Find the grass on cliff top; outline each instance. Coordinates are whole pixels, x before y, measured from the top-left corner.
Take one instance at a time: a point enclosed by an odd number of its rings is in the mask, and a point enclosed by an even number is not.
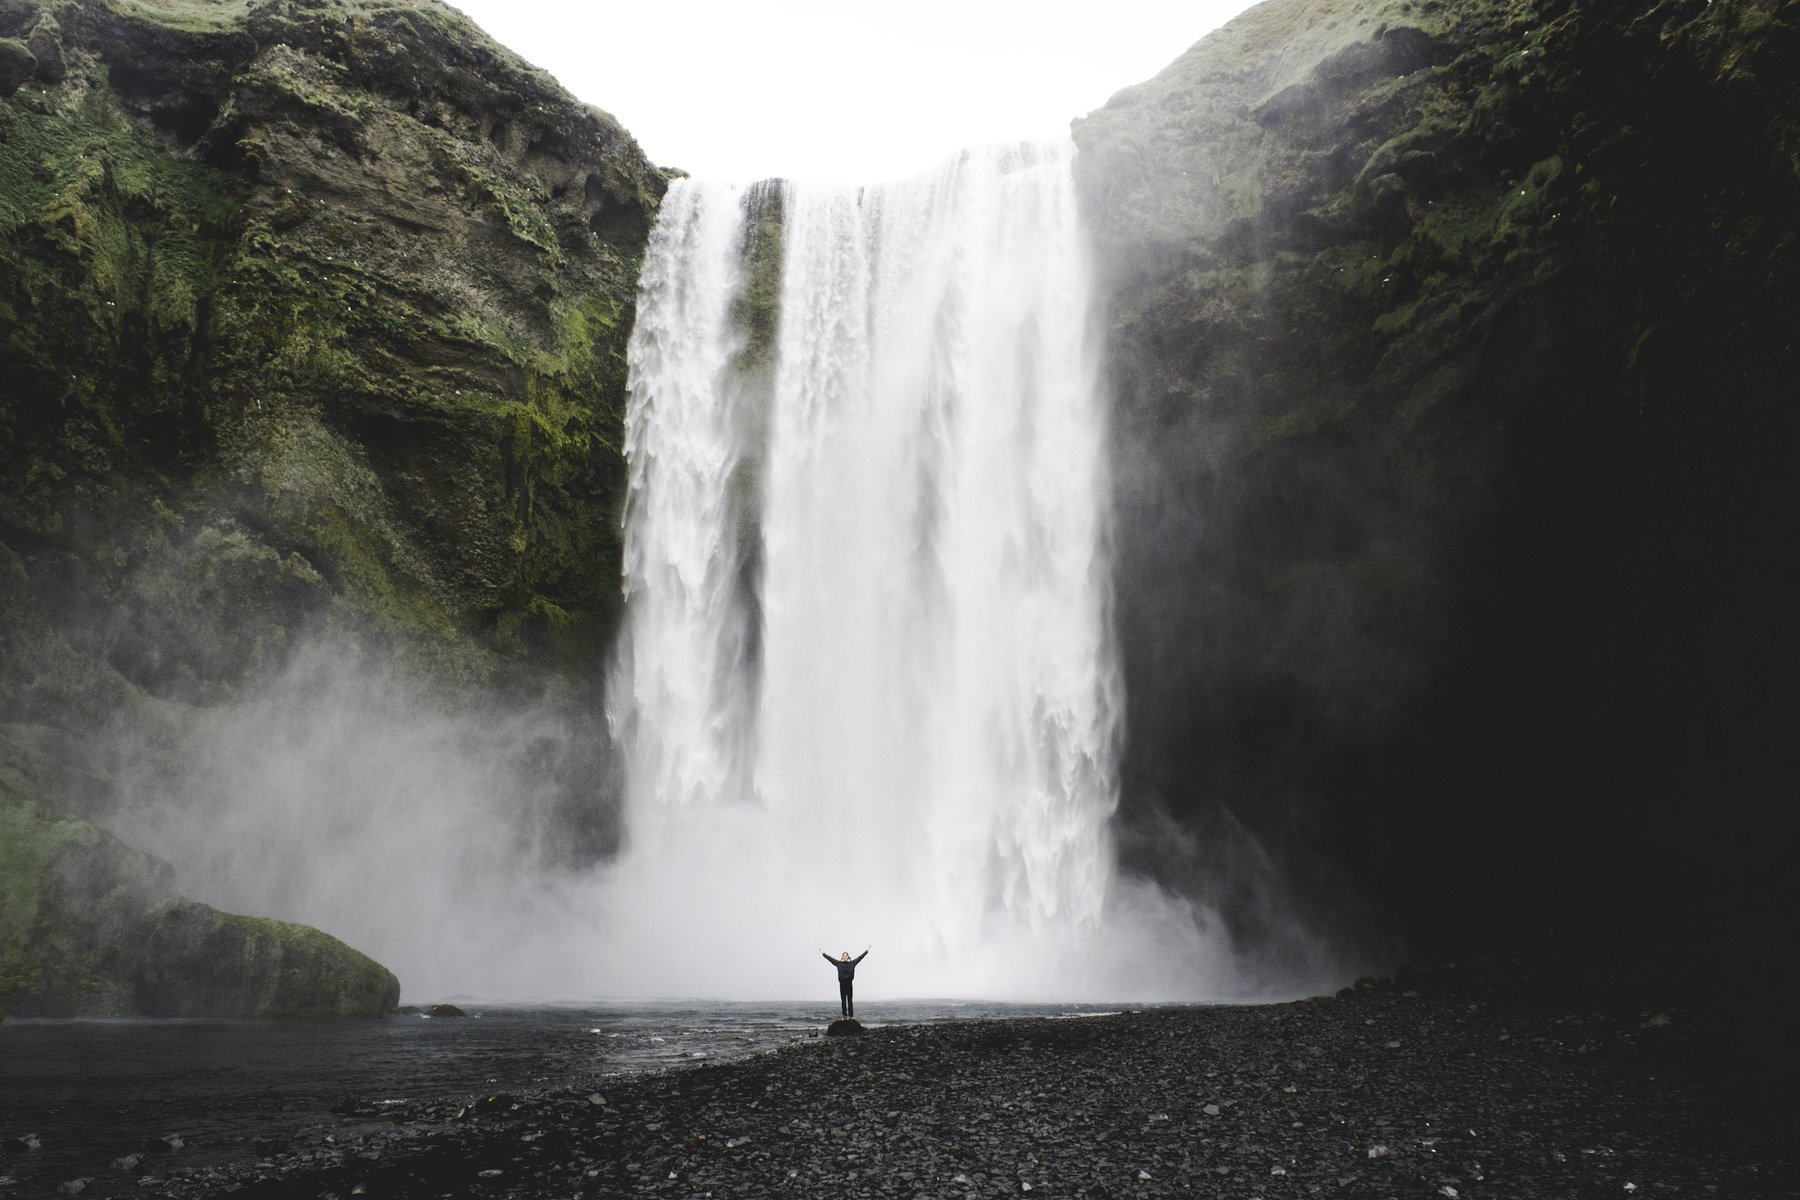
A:
[[[553,93],[566,95],[553,78],[486,34],[471,18],[439,0],[102,0],[108,9],[129,20],[182,34],[225,34],[244,29],[256,11],[278,6],[289,20],[338,23],[351,20],[398,16],[405,24],[422,23],[449,40],[498,58],[507,68],[538,79]]]
[[[129,19],[180,31],[199,33],[223,32],[242,27],[252,7],[252,0],[106,0],[106,5],[114,12]]]
[[[1219,84],[1229,80],[1250,91],[1234,98],[1252,106],[1294,84],[1305,83],[1319,66],[1349,48],[1376,38],[1384,29],[1406,26],[1439,36],[1456,27],[1500,26],[1524,15],[1510,0],[1462,0],[1429,8],[1418,0],[1264,0],[1200,40],[1153,79],[1121,91],[1106,107],[1167,104],[1167,93],[1205,87],[1209,95],[1220,95]]]
[[[254,10],[268,5],[272,0],[104,0],[107,7],[119,15],[135,21],[184,32],[205,33],[226,32],[243,27]],[[288,0],[292,9],[330,19],[359,16],[398,10],[428,12],[435,16],[446,14],[445,7],[429,0]]]

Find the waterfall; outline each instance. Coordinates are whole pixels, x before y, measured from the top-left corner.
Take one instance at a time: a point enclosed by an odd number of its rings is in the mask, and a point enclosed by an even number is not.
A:
[[[779,328],[770,345],[753,349],[744,329],[754,192],[695,180],[673,182],[650,242],[630,356],[624,632],[612,689],[612,719],[627,760],[627,833],[603,955],[631,991],[786,998],[831,990],[815,951],[877,947],[863,973],[895,995],[1122,995],[1110,818],[1117,801],[1115,746],[1121,704],[1107,622],[1103,421],[1090,311],[1092,287],[1065,144],[969,150],[930,176],[863,189],[784,184],[779,198]],[[1135,952],[1154,955],[1160,933],[1133,942]]]

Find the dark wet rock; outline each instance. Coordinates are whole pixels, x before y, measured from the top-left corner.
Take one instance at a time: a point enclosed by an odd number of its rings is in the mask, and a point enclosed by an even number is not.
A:
[[[468,1016],[467,1012],[456,1005],[447,1003],[441,1003],[431,1006],[425,1010],[425,1015],[436,1018],[464,1018]]]
[[[225,914],[187,900],[168,901],[155,914],[139,976],[138,995],[144,1011],[160,1016],[242,1016],[314,1019],[372,1017],[392,1012],[401,987],[392,972],[337,939],[310,927],[282,921]]]
[[[34,76],[38,68],[38,60],[26,43],[12,38],[0,38],[0,97],[10,96]]]
[[[328,934],[297,924],[225,913],[175,896],[170,866],[134,849],[99,826],[13,798],[0,781],[0,867],[9,881],[11,901],[0,912],[0,1005],[17,1015],[49,1016],[282,1017],[375,1017],[392,1008],[400,988],[391,972]]]
[[[37,61],[36,66],[36,77],[49,85],[60,82],[67,72],[61,36],[61,26],[49,11],[40,14],[32,25],[25,40],[27,46]]]
[[[1634,972],[1686,972],[1746,1110],[1796,1104],[1800,807],[1772,801],[1800,771],[1800,742],[1780,717],[1795,705],[1767,681],[1800,677],[1800,645],[1784,633],[1800,603],[1800,409],[1800,242],[1800,30],[1792,0],[1614,5],[1587,0],[1268,0],[1076,124],[1076,169],[1107,292],[1118,624],[1131,718],[1124,749],[1120,847],[1126,860],[1214,903],[1242,945],[1279,946],[1298,909],[1346,943],[1376,927],[1446,957],[1479,945],[1560,945],[1635,956]]]
[[[491,1115],[509,1112],[517,1105],[518,1101],[513,1095],[505,1093],[497,1093],[484,1096],[465,1105],[457,1111],[456,1116],[460,1118]]]
[[[1218,1195],[1504,1196],[1518,1200],[1640,1194],[1660,1182],[1669,1194],[1715,1194],[1753,1200],[1792,1197],[1796,1163],[1749,1148],[1702,1092],[1696,1044],[1680,1024],[1642,1029],[1653,1009],[1606,994],[1575,996],[1522,979],[1518,965],[1505,963],[1369,994],[1354,1005],[1312,1002],[1241,1008],[1170,1008],[1076,1021],[1012,1020],[878,1027],[831,1045],[815,1039],[748,1060],[608,1081],[605,1105],[593,1103],[592,1081],[573,1079],[469,1102],[419,1101],[419,1122],[374,1139],[354,1123],[300,1137],[315,1148],[277,1164],[242,1163],[174,1172],[154,1196],[314,1197],[364,1187],[369,1195],[481,1194],[493,1186],[512,1196],[625,1195],[650,1191],[721,1196],[1085,1195],[1143,1198]]]
[[[832,1021],[825,1031],[827,1036],[863,1036],[867,1031],[859,1022],[852,1018],[845,1018]]]
[[[15,1156],[29,1153],[39,1150],[42,1145],[41,1138],[35,1133],[28,1133],[21,1136],[0,1139],[0,1155]]]

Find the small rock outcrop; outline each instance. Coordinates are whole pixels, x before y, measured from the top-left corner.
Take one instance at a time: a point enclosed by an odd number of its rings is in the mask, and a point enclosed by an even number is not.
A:
[[[395,1010],[401,988],[395,975],[373,960],[318,929],[296,923],[222,913],[201,904],[179,899],[164,903],[147,916],[148,932],[135,985],[140,1010],[155,1016],[210,1017],[233,1016],[318,1019],[383,1016]]]
[[[0,98],[10,96],[35,75],[39,66],[36,57],[26,43],[13,38],[0,38]]]
[[[376,1017],[392,1012],[399,1000],[399,981],[384,966],[309,925],[225,913],[177,896],[169,865],[133,849],[98,826],[15,800],[0,790],[0,1012],[29,1016],[110,1016],[296,1018]]]
[[[860,1036],[866,1033],[866,1028],[853,1018],[844,1018],[832,1021],[825,1031],[827,1036]]]

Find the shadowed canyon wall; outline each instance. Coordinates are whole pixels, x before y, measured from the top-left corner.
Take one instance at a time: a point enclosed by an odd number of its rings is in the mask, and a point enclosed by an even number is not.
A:
[[[1702,1001],[1755,1020],[1743,1054],[1793,1053],[1796,892],[1800,594],[1800,108],[1790,83],[1800,66],[1800,9],[1792,4],[1391,3],[1270,0],[1076,126],[1082,185],[1110,281],[1119,611],[1129,701],[1125,830],[1141,861],[1206,895],[1288,890],[1325,924],[1402,933],[1411,952],[1447,958],[1482,950],[1605,953],[1612,964],[1704,981]],[[1178,870],[1159,851],[1170,824],[1202,834]]]

